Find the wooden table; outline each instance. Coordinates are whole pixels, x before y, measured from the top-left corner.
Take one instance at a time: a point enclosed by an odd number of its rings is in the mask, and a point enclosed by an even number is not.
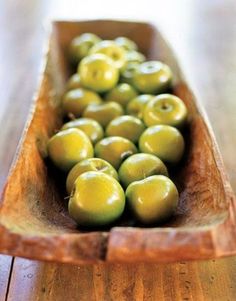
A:
[[[96,1],[89,0],[85,1],[8,0],[0,2],[0,153],[0,191],[3,186],[19,140],[28,112],[33,93],[36,88],[44,34],[42,22],[46,17],[74,18],[78,19],[95,18],[123,18],[151,20],[164,32],[184,64],[184,68],[211,121],[234,191],[236,191],[236,162],[235,157],[236,133],[236,1],[214,0],[202,1],[198,0],[160,1],[149,0],[136,2],[122,0],[114,2],[108,0]],[[219,301],[236,300],[236,257],[200,262],[181,262],[176,264],[158,265],[153,264],[76,266],[61,264],[39,262],[2,255],[0,259],[0,300],[22,301],[51,300],[55,301],[74,300],[97,301],[166,300]]]

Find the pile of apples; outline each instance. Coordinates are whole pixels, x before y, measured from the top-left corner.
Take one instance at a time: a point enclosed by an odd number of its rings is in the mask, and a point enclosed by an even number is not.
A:
[[[114,40],[102,40],[93,33],[85,33],[72,40],[69,49],[69,59],[77,68],[77,72],[68,80],[66,90],[62,100],[62,107],[66,118],[71,118],[48,142],[48,154],[53,163],[60,169],[67,173],[66,187],[70,197],[68,205],[69,215],[81,226],[101,226],[109,224],[119,219],[127,205],[135,218],[141,223],[146,224],[160,223],[167,220],[174,212],[178,204],[179,194],[175,185],[168,176],[168,167],[173,168],[182,158],[184,151],[184,141],[181,131],[186,123],[188,114],[187,109],[183,101],[176,96],[168,93],[171,88],[173,77],[171,69],[165,64],[159,61],[147,61],[144,55],[139,51],[135,42],[125,37],[119,37]]]

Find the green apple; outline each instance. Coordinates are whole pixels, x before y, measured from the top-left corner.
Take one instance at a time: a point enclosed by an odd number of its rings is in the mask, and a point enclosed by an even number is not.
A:
[[[86,134],[82,131],[78,129],[73,128],[71,129],[63,130],[54,135],[48,142],[48,154],[53,163],[60,169],[64,171],[68,171],[77,163],[84,159],[93,157],[94,153],[93,151],[93,147],[89,139]]]
[[[81,79],[80,81],[80,76],[76,73],[72,75],[68,80],[66,86],[67,91],[72,90],[79,88],[82,88]]]
[[[156,125],[148,128],[144,131],[139,140],[139,148],[141,152],[154,154],[158,157],[163,161],[167,163],[174,163],[172,164],[178,163],[181,159],[183,155],[184,151],[184,140],[182,135],[179,130],[174,127],[167,125]]]
[[[121,69],[126,63],[126,51],[121,47],[117,45],[114,41],[110,40],[104,40],[98,43],[90,49],[90,54],[94,54],[98,53],[103,54],[107,56],[111,59],[112,59],[113,63],[116,68]]]
[[[83,114],[83,117],[90,118],[94,119],[95,120],[100,123],[103,127],[106,127],[109,123],[110,121],[119,116],[123,115],[124,111],[121,105],[115,102],[108,102],[106,103],[90,105],[86,108]]]
[[[105,99],[107,101],[114,101],[118,103],[124,107],[124,109],[129,102],[129,101],[134,98],[138,95],[136,90],[130,85],[126,83],[123,83],[119,84],[111,90],[106,94]]]
[[[72,114],[76,117],[80,117],[85,109],[89,104],[99,104],[103,101],[102,100],[98,94],[92,91],[83,88],[79,88],[77,89],[71,90],[65,93],[65,94],[62,101],[62,107],[65,115]]]
[[[101,39],[96,35],[92,33],[84,33],[79,36],[75,37],[71,42],[70,46],[69,47],[69,56],[71,60],[73,63],[77,63],[83,58],[88,55],[88,53],[91,47],[95,45],[97,43],[101,41]]]
[[[127,201],[129,206],[136,217],[139,221],[145,224],[150,224],[163,222],[170,218],[173,214],[177,207],[179,200],[179,196],[178,191],[175,185],[168,177],[161,175],[153,175],[142,180],[134,182],[127,187],[126,193]]]
[[[181,129],[186,122],[187,118],[187,109],[183,101],[179,97],[169,94],[160,94],[149,101],[144,110],[144,121],[147,126],[150,126],[160,124],[165,124],[173,126]]]
[[[119,169],[119,177],[121,182],[124,187],[126,187],[133,182],[141,180],[153,175],[163,175],[168,176],[168,172],[166,167],[164,163],[157,157],[151,154],[142,153],[138,153],[131,156],[126,159],[121,165]]]
[[[141,53],[137,51],[128,51],[126,54],[126,63],[142,63],[146,60],[145,56]]]
[[[119,71],[112,60],[106,55],[99,53],[95,53],[97,54],[92,54],[82,59],[78,67],[78,74],[80,75],[81,83],[83,86],[100,93],[105,92],[115,87],[119,79]]]
[[[125,195],[123,190],[120,184],[112,177],[104,173],[94,171],[90,171],[82,174],[77,178],[74,185],[74,189],[70,198],[68,206],[69,214],[77,223],[78,225],[85,226],[101,226],[109,224],[113,222],[119,218],[123,212],[125,207]]]
[[[130,115],[134,116],[140,119],[143,119],[143,115],[144,109],[149,101],[155,96],[148,94],[143,94],[136,97],[129,102],[126,108],[126,112],[129,116]]]
[[[101,158],[107,161],[116,169],[118,169],[123,161],[130,156],[136,153],[137,153],[137,149],[135,145],[132,142],[125,138],[116,136],[114,137],[108,137],[103,139],[96,144],[94,149],[96,157]]]
[[[172,73],[171,69],[165,64],[159,61],[146,61],[148,62],[141,63],[134,74],[133,79],[133,83],[134,85],[141,93],[158,94],[165,92],[170,88],[173,76]]]
[[[66,184],[67,192],[70,194],[72,191],[75,182],[78,177],[79,176],[85,172],[92,171],[96,171],[105,173],[113,177],[117,180],[119,180],[117,172],[111,164],[104,160],[99,158],[90,158],[81,161],[74,166],[70,171],[67,177]]]
[[[81,130],[89,137],[90,141],[94,144],[96,143],[104,137],[104,132],[102,126],[96,121],[92,119],[88,118],[79,118],[66,123],[63,125],[62,130],[64,130],[70,128],[77,128]]]
[[[145,126],[141,120],[135,117],[126,115],[124,115],[116,118],[111,121],[108,125],[106,129],[106,136],[118,136],[126,138],[134,143],[138,142],[139,138],[145,129]]]
[[[139,49],[138,48],[136,43],[130,39],[126,37],[118,37],[114,40],[117,45],[123,48],[127,51],[131,51]]]
[[[129,83],[127,84],[133,85],[133,79],[134,75],[138,69],[139,63],[127,63],[121,71],[120,82],[125,83]]]

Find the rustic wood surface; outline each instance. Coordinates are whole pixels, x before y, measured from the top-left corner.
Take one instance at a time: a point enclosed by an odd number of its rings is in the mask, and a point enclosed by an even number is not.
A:
[[[236,1],[183,1],[150,1],[148,7],[157,4],[155,9],[147,9],[147,2],[141,1],[132,8],[132,2],[122,1],[115,3],[101,0],[96,8],[90,9],[95,3],[88,1],[84,5],[59,1],[33,1],[27,0],[16,2],[12,0],[0,3],[0,103],[0,126],[1,130],[0,141],[0,188],[4,182],[26,119],[33,92],[36,87],[43,35],[41,21],[46,16],[55,16],[81,18],[115,17],[147,19],[152,20],[163,29],[178,54],[185,63],[185,70],[195,87],[206,110],[217,138],[234,191],[236,191],[236,163],[235,159],[236,131],[236,104],[235,100],[236,90],[236,63],[235,59],[236,47]],[[80,300],[197,300],[232,301],[236,300],[236,257],[212,261],[172,264],[166,265],[143,265],[71,266],[36,262],[15,258],[12,265],[11,257],[0,256],[0,300]]]

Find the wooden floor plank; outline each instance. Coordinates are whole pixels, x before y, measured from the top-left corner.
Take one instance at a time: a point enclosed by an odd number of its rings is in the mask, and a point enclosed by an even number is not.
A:
[[[30,260],[16,258],[12,274],[8,298],[8,301],[21,301],[25,300],[34,301],[65,301],[63,300],[71,301],[75,300],[86,301],[137,301],[141,300],[154,301],[197,301],[234,301],[236,296],[236,285],[235,278],[227,272],[234,263],[234,269],[235,271],[236,258],[229,258],[225,259],[197,262],[181,262],[177,264],[136,264],[124,265],[120,264],[77,266],[63,264],[34,262]]]
[[[10,279],[11,272],[12,266],[12,262],[13,258],[10,256],[0,255],[0,300],[3,301],[6,299],[7,294],[8,290],[8,286]]]

